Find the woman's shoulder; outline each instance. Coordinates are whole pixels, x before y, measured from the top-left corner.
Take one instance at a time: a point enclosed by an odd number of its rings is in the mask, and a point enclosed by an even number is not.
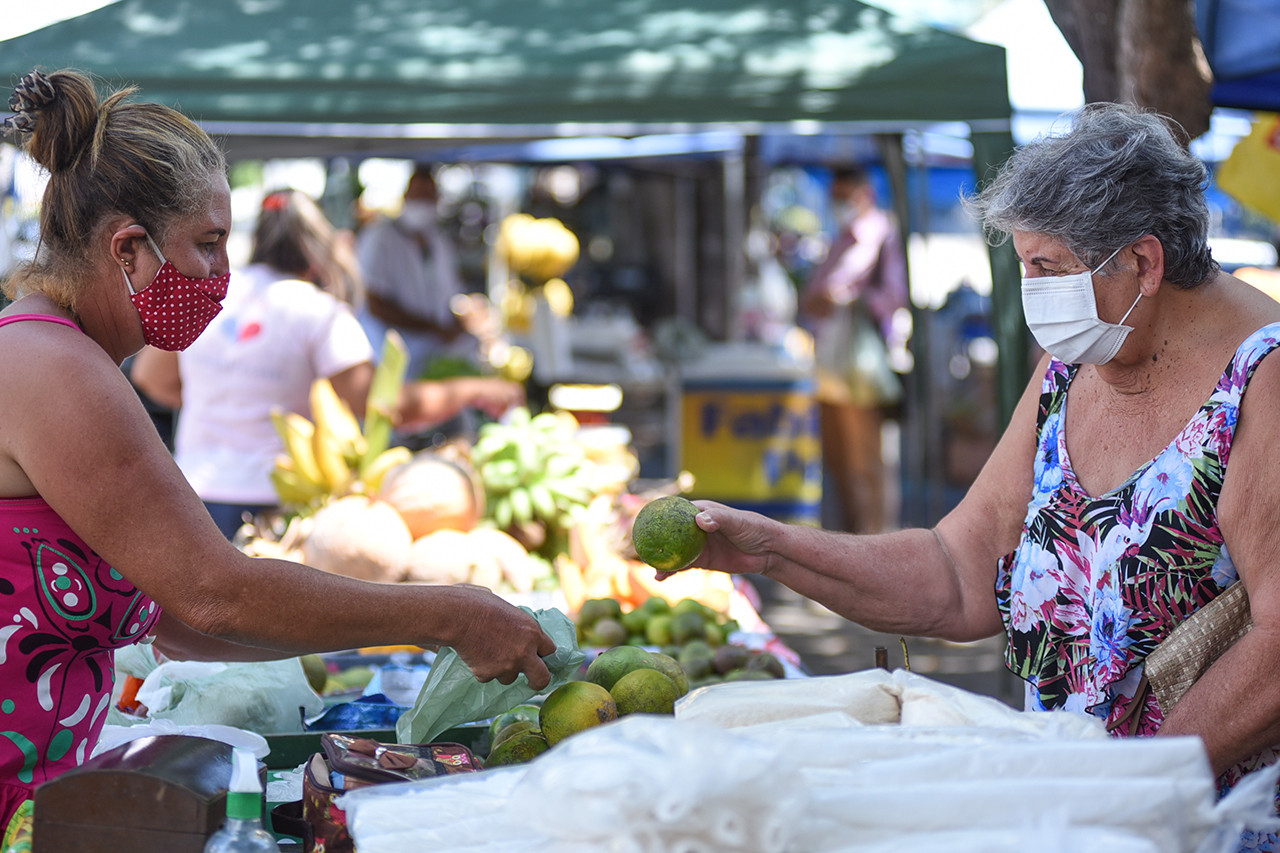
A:
[[[54,322],[27,320],[0,326],[0,409],[9,412],[21,409],[32,411],[76,408],[90,399],[102,396],[103,389],[128,387],[121,382],[124,375],[117,364],[101,345],[77,328]]]

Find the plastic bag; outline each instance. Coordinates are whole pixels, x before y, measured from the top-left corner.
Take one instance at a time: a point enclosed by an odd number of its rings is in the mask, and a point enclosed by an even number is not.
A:
[[[165,719],[181,725],[221,724],[264,734],[303,732],[303,717],[319,714],[325,703],[310,687],[298,657],[275,661],[240,663],[170,661],[160,665],[145,678],[136,698],[148,708],[148,719]]]
[[[558,609],[533,610],[527,607],[520,607],[533,616],[556,644],[556,651],[543,658],[551,673],[551,683],[542,691],[533,690],[524,674],[520,674],[512,684],[504,685],[495,680],[481,684],[454,649],[446,647],[440,650],[413,707],[400,716],[396,724],[397,742],[407,744],[429,743],[447,729],[460,724],[490,718],[528,700],[540,692],[550,692],[568,681],[578,669],[586,655],[577,648],[576,629],[572,621]]]
[[[360,853],[389,853],[408,850],[446,850],[480,853],[531,853],[552,850],[562,853],[705,853],[783,853],[787,846],[803,803],[797,793],[798,776],[793,761],[729,732],[681,722],[665,716],[638,714],[573,735],[529,764],[496,768],[463,778],[369,787],[347,793],[340,800]]]
[[[898,688],[907,705],[927,697],[952,709],[930,708],[927,717],[946,721],[935,726],[860,723],[843,710],[830,710],[839,693],[848,696],[850,680],[837,676],[818,688],[817,713],[728,729],[655,715],[634,715],[575,734],[525,765],[497,768],[466,777],[363,788],[340,798],[360,853],[447,849],[453,853],[597,853],[694,853],[802,851],[806,853],[887,853],[891,850],[930,849],[966,853],[1095,850],[1111,853],[1227,853],[1237,848],[1241,826],[1266,830],[1274,819],[1275,768],[1252,774],[1216,804],[1214,777],[1199,738],[1109,738],[1098,719],[1077,727],[1037,722],[1051,715],[988,705],[987,699],[908,673],[868,673],[864,686]],[[747,695],[733,683],[708,688],[736,701]]]
[[[890,365],[887,347],[874,321],[860,302],[839,306],[831,316],[822,320],[815,338],[815,359],[819,382],[818,397],[827,403],[848,403],[864,408],[893,405],[901,401],[903,394],[901,381]]]
[[[377,693],[362,696],[350,702],[336,704],[330,707],[316,719],[308,721],[306,727],[307,731],[346,731],[390,728],[395,725],[401,715],[405,712],[405,708],[389,701],[384,693]]]
[[[841,712],[854,722],[865,724],[898,723],[901,712],[900,689],[890,673],[878,668],[849,674],[814,678],[732,682],[694,690],[677,702],[675,714],[679,719],[706,723],[723,728],[734,728],[808,717],[826,712]]]

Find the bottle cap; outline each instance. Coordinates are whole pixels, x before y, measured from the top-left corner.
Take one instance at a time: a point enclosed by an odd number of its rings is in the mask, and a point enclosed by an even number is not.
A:
[[[231,778],[226,805],[226,814],[229,819],[251,820],[262,818],[262,788],[257,767],[257,760],[251,750],[237,747],[233,749]]]
[[[262,793],[262,788],[257,766],[257,760],[252,751],[242,747],[233,747],[231,780],[229,790],[235,792]]]

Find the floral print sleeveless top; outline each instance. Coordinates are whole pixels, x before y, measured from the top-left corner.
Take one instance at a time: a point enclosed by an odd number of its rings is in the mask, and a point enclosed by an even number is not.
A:
[[[1143,660],[1177,625],[1238,580],[1216,515],[1242,396],[1258,363],[1280,344],[1280,323],[1261,327],[1241,344],[1206,402],[1166,448],[1114,490],[1093,498],[1078,485],[1066,448],[1063,421],[1068,391],[1079,367],[1052,359],[1044,377],[1039,402],[1033,493],[1016,550],[999,561],[996,587],[997,601],[1008,635],[1006,666],[1025,680],[1027,710],[1061,709],[1087,713],[1111,722],[1123,717],[1141,679]],[[1223,793],[1246,772],[1274,761],[1278,753],[1269,750],[1229,770],[1219,782]],[[1164,720],[1152,694],[1140,713],[1136,734],[1153,734]]]
[[[37,785],[81,764],[89,757],[105,722],[114,680],[113,650],[133,643],[149,634],[159,617],[161,609],[93,551],[41,497],[0,498],[0,832]],[[70,323],[41,315],[20,315],[0,319],[0,326],[21,318]]]

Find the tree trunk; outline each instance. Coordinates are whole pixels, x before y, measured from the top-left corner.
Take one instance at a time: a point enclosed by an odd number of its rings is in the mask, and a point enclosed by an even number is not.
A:
[[[1199,42],[1191,0],[1123,0],[1119,23],[1120,41],[1119,59],[1120,91],[1125,100],[1152,108],[1177,120],[1186,131],[1190,140],[1208,131],[1212,106],[1210,96],[1211,76]]]
[[[1189,140],[1207,131],[1212,105],[1210,98],[1211,77],[1195,28],[1193,0],[1045,0],[1047,10],[1082,65],[1085,102],[1124,101],[1150,108],[1174,118],[1186,131]]]

